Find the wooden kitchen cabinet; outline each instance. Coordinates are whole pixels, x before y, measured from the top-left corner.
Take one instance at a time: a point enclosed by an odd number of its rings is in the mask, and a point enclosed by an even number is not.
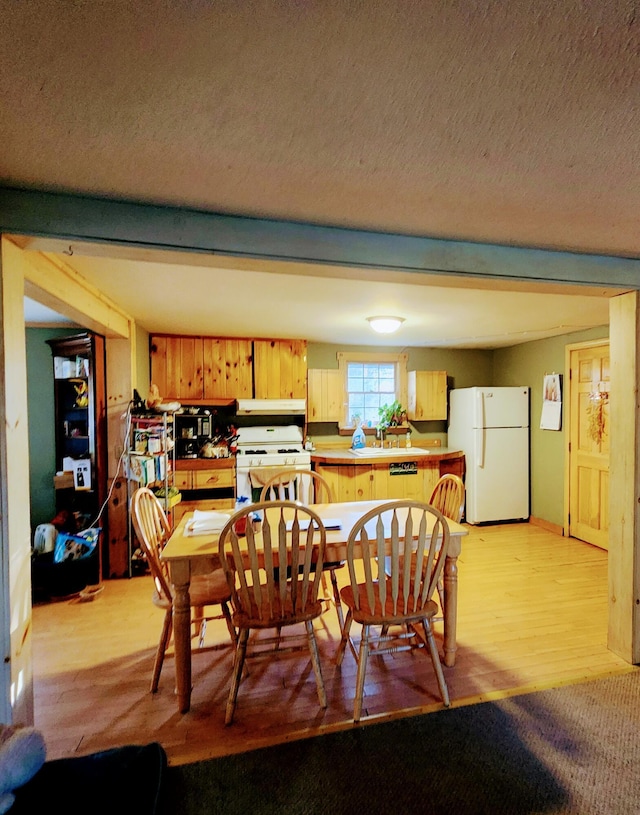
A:
[[[156,384],[163,399],[174,400],[193,404],[222,402],[227,403],[239,398],[306,398],[307,384],[307,343],[303,340],[257,340],[224,338],[154,335],[150,338],[151,382]]]
[[[307,393],[307,342],[303,340],[253,340],[254,387],[254,397],[258,399],[281,398],[293,398],[306,399]]]
[[[174,482],[182,494],[182,501],[174,507],[174,524],[178,523],[186,512],[197,510],[224,510],[233,512],[235,505],[235,487],[236,483],[235,458],[224,459],[207,459],[177,460]]]
[[[417,459],[416,473],[411,471],[404,455],[398,459],[405,471],[392,476],[393,471],[398,469],[390,466],[392,462],[388,461],[371,464],[335,464],[326,462],[314,464],[314,469],[328,481],[337,501],[359,501],[389,499],[412,499],[424,501],[428,500],[440,476],[438,462],[424,458]]]
[[[313,467],[329,484],[336,500],[341,502],[370,500],[372,495],[371,476],[371,466],[319,463]]]
[[[203,379],[203,339],[198,337],[155,335],[150,337],[151,375],[151,382],[157,385],[163,399],[186,401],[203,399],[204,388]]]
[[[203,399],[208,400],[231,400],[241,398],[251,398],[253,391],[253,361],[252,342],[248,339],[238,339],[212,338],[206,337],[202,339],[203,345]]]
[[[421,371],[415,370],[408,372],[408,405],[407,416],[410,421],[447,420],[447,371]]]
[[[307,422],[341,422],[343,414],[345,399],[343,372],[338,369],[309,369],[307,376]]]

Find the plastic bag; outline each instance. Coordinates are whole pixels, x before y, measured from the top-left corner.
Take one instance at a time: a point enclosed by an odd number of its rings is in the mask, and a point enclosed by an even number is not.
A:
[[[89,557],[95,549],[101,532],[101,528],[90,528],[74,534],[62,532],[57,534],[54,552],[54,562],[59,563],[70,560],[77,560]]]

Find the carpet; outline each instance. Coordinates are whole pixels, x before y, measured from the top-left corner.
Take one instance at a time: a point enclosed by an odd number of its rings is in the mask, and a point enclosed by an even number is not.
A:
[[[640,812],[640,670],[621,675],[377,724],[365,724],[339,732],[168,769],[162,810],[165,815],[234,814],[269,815],[295,814],[412,813],[428,815],[520,815],[528,813],[557,813],[561,815],[625,815]]]

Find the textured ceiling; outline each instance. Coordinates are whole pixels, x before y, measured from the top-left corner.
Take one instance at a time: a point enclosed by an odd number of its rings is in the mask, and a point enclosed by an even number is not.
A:
[[[11,186],[83,192],[94,195],[189,206],[214,211],[432,236],[633,256],[640,255],[640,118],[640,13],[632,0],[509,3],[406,0],[250,2],[234,0],[171,2],[2,0],[0,35],[0,183]]]
[[[209,211],[418,235],[640,258],[640,10],[633,0],[510,3],[409,0],[239,2],[235,0],[176,2],[0,0],[0,185],[190,207]]]

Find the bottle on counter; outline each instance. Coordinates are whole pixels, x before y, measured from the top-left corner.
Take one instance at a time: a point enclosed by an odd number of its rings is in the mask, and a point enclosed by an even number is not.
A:
[[[352,441],[351,449],[360,449],[366,447],[366,437],[363,429],[361,425],[359,419],[356,424],[356,428],[353,434]]]
[[[407,448],[411,448],[411,431],[407,429],[405,447]]]

